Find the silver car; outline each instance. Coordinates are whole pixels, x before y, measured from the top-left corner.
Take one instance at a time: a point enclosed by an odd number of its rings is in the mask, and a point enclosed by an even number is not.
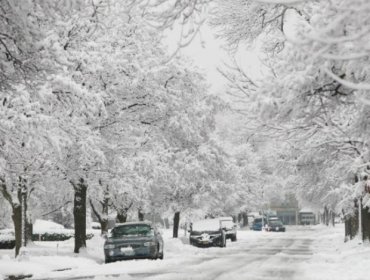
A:
[[[149,222],[130,222],[116,225],[111,231],[104,244],[105,262],[107,263],[119,260],[143,258],[156,259],[163,259],[164,255],[163,250],[163,239],[159,231]]]

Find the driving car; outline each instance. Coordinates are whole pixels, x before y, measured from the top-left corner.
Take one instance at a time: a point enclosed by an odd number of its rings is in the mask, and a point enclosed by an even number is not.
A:
[[[128,223],[117,224],[111,231],[107,237],[104,246],[105,262],[107,263],[119,260],[146,258],[153,259],[163,259],[164,256],[163,249],[164,244],[163,239],[158,229],[150,222],[126,222]]]
[[[222,228],[221,221],[218,219],[208,219],[204,220],[198,221],[191,224],[189,241],[191,245],[199,247],[212,247],[210,246],[226,247],[226,232],[225,228]]]
[[[285,232],[285,226],[283,224],[281,220],[269,220],[266,226],[266,230],[268,231],[279,232]]]
[[[267,222],[266,218],[258,217],[260,218],[255,218],[250,229],[256,231],[261,231],[264,226],[265,226]],[[262,224],[262,219],[263,221],[263,226]]]
[[[217,218],[219,219],[221,223],[221,227],[225,229],[226,239],[230,239],[233,242],[237,241],[237,227],[235,223],[233,222],[233,218],[231,217],[221,217]]]

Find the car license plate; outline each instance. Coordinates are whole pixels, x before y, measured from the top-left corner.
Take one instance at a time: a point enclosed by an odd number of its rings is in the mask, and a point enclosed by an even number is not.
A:
[[[130,256],[134,255],[134,249],[133,251],[132,247],[123,247],[119,250],[122,250],[120,251],[126,255]]]

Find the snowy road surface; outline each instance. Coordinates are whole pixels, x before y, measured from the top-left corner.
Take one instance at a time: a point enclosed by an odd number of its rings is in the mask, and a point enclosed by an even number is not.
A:
[[[133,260],[104,264],[102,248],[104,240],[99,237],[89,241],[87,251],[75,256],[71,253],[73,246],[73,240],[66,241],[55,247],[55,243],[40,242],[35,244],[30,250],[31,255],[29,261],[19,262],[0,252],[0,280],[2,271],[5,279],[7,275],[32,275],[32,279],[88,279],[105,280],[109,279],[178,280],[192,279],[213,280],[237,280],[242,279],[259,280],[290,279],[309,280],[363,280],[368,278],[367,271],[370,247],[366,245],[360,245],[356,242],[343,243],[343,225],[333,228],[328,228],[324,226],[306,227],[289,227],[285,233],[276,233],[245,231],[238,231],[238,242],[228,242],[226,248],[197,248],[186,244],[187,238],[176,239],[170,238],[170,232],[165,232],[165,260]]]
[[[309,238],[299,236],[296,231],[286,234],[278,234],[272,233],[262,238],[251,241],[247,239],[242,238],[236,243],[228,242],[228,247],[223,249],[215,248],[206,249],[205,254],[194,255],[193,258],[181,261],[171,267],[151,273],[135,275],[131,273],[131,277],[136,277],[142,279],[229,279],[284,279],[289,280],[299,276],[300,266],[311,257],[312,253],[310,247],[313,240]]]

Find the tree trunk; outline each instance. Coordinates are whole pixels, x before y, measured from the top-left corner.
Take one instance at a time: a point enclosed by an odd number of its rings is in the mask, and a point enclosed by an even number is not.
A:
[[[178,238],[179,225],[180,219],[180,212],[178,211],[179,212],[175,212],[174,216],[173,225],[173,238]]]
[[[243,226],[244,227],[248,226],[248,213],[247,212],[243,212],[242,214]]]
[[[22,212],[20,204],[16,204],[18,205],[13,205],[13,210],[12,219],[14,224],[15,238],[15,256],[16,258],[19,254],[20,249],[22,245]]]
[[[116,220],[116,222],[120,223],[124,223],[127,222],[127,212],[125,211],[117,211]]]
[[[363,240],[366,241],[364,240],[370,241],[370,211],[369,207],[367,207],[362,210],[362,218],[363,224],[362,222],[363,234]]]
[[[12,196],[8,190],[4,178],[0,177],[0,192],[3,196],[9,203],[12,208],[12,218],[14,226],[15,248],[15,257],[17,257],[22,246],[26,244],[26,239],[22,241],[22,231],[24,231],[25,235],[24,237],[28,239],[28,240],[32,238],[32,225],[29,224],[25,218],[25,227],[22,223],[22,214],[25,214],[27,210],[27,195],[23,195],[24,200],[24,213],[22,211],[22,187],[26,187],[25,186],[26,181],[20,177],[20,183],[17,189],[17,195],[18,201],[13,201]],[[23,216],[26,218],[26,215]]]
[[[84,180],[85,179],[80,178],[79,182],[77,184],[73,183],[72,184],[74,188],[74,208],[73,212],[74,216],[75,238],[75,242],[74,253],[79,253],[80,249],[86,247],[86,203],[87,185]]]
[[[104,198],[102,204],[102,209],[103,217],[102,217],[100,222],[101,226],[101,234],[103,235],[108,233],[108,225],[109,207],[110,197],[108,185],[104,194]]]
[[[101,235],[103,235],[107,234],[109,227],[108,229],[109,223],[108,219],[109,211],[109,206],[110,198],[109,187],[107,184],[104,193],[103,200],[99,201],[102,207],[102,209],[101,213],[98,211],[93,202],[91,198],[89,201],[90,201],[90,205],[92,210],[99,222],[101,226]],[[103,187],[103,185],[102,180],[99,180],[99,184]]]
[[[27,228],[26,233],[27,245],[31,240],[32,242],[33,230],[33,225],[27,218],[26,224],[27,222]]]
[[[324,223],[327,227],[329,224],[329,214],[327,206],[325,206],[324,209]]]
[[[354,214],[345,216],[345,240],[352,239],[357,235],[358,231],[358,214],[357,209]]]
[[[138,209],[138,220],[140,221],[144,221],[144,214],[141,209]]]
[[[330,222],[333,227],[335,227],[335,213],[336,212],[332,211],[330,213]]]
[[[90,198],[90,205],[92,210],[94,214],[98,220],[101,226],[101,235],[103,235],[107,233],[108,231],[108,214],[106,210],[106,213],[104,207],[104,202],[102,203],[103,207],[103,209],[102,213],[99,213],[99,212],[95,207],[93,202]]]
[[[21,194],[20,189],[17,190],[18,202],[14,202],[12,197],[8,190],[5,181],[4,177],[0,177],[0,191],[6,201],[8,201],[12,209],[12,218],[14,226],[15,238],[15,256],[16,258],[19,254],[20,249],[22,245],[22,213],[21,202],[19,199],[21,198]]]

